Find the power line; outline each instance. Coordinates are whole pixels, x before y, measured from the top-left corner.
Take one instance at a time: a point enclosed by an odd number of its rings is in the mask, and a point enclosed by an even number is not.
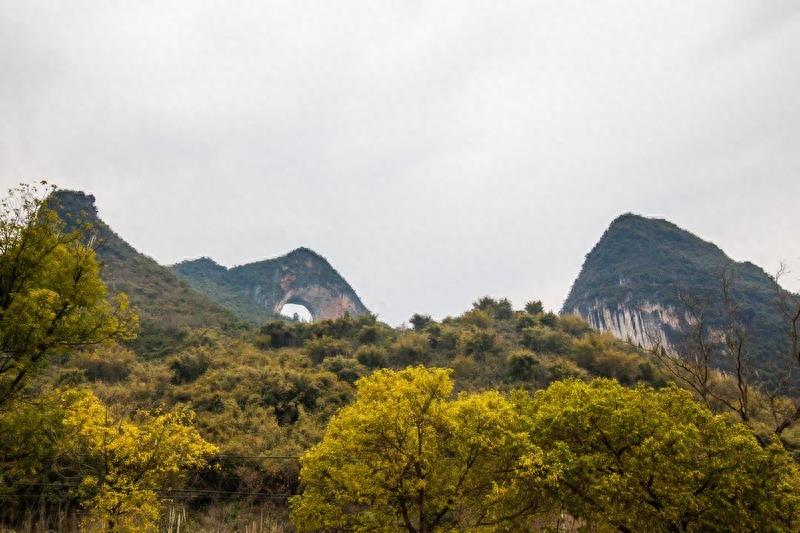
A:
[[[229,458],[252,459],[287,459],[299,460],[302,456],[290,455],[246,455],[224,454],[217,454],[213,457],[222,458]]]
[[[253,492],[241,491],[227,491],[211,489],[187,488],[170,488],[148,487],[140,487],[138,488],[125,489],[132,491],[150,491],[162,493],[215,494],[234,495],[257,496],[280,499],[287,498],[293,495],[289,493],[282,494],[278,493]],[[83,485],[71,483],[17,483],[16,486],[35,487],[74,488],[79,488]],[[7,496],[15,497],[15,494],[0,494],[0,497]],[[14,487],[2,487],[9,489]]]

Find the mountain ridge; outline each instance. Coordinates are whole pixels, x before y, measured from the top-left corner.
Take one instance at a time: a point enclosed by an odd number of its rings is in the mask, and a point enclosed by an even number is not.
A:
[[[615,218],[589,253],[562,307],[561,314],[579,314],[596,329],[609,331],[619,338],[631,340],[645,347],[652,346],[656,334],[660,343],[669,346],[674,345],[690,326],[691,319],[678,294],[690,294],[710,303],[709,316],[712,327],[720,328],[723,321],[720,300],[723,274],[730,277],[732,285],[731,296],[742,305],[741,315],[750,332],[755,367],[762,373],[775,377],[779,366],[777,358],[788,352],[785,345],[786,332],[778,317],[777,302],[779,294],[790,294],[778,286],[775,280],[761,268],[749,261],[736,262],[714,243],[707,241],[667,220],[628,213]]]
[[[235,316],[204,295],[195,291],[166,267],[159,264],[153,259],[137,250],[114,231],[99,216],[94,195],[80,191],[57,189],[48,200],[48,204],[65,223],[68,230],[76,229],[84,233],[87,240],[94,239],[97,243],[96,252],[101,264],[101,276],[112,294],[120,292],[126,293],[140,317],[141,329],[140,335],[134,342],[134,347],[150,354],[165,353],[182,334],[182,328],[210,327],[225,328],[234,327],[237,321]]]

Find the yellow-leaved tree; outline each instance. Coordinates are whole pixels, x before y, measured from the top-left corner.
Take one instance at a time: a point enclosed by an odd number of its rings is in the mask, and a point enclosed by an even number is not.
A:
[[[301,480],[304,491],[290,502],[293,521],[300,531],[395,531],[424,532],[446,530],[494,529],[514,523],[527,523],[544,502],[542,488],[557,481],[560,472],[518,428],[516,414],[510,402],[498,392],[453,396],[449,370],[417,366],[398,371],[382,370],[358,381],[355,403],[343,409],[331,420],[322,442],[307,452],[302,459]]]
[[[81,483],[77,490],[78,496],[87,512],[82,521],[84,530],[101,531],[154,531],[162,505],[162,496],[179,487],[187,470],[205,468],[207,457],[217,451],[217,447],[205,441],[194,426],[194,415],[191,411],[179,408],[171,412],[151,414],[139,412],[135,421],[111,415],[107,407],[88,389],[71,389],[61,393],[60,401],[64,414],[63,425],[65,434],[60,452],[78,461]]]

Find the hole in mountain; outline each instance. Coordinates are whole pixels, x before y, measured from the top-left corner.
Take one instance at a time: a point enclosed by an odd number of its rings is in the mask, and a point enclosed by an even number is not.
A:
[[[304,306],[300,304],[287,303],[280,309],[280,314],[293,320],[296,320],[302,322],[311,322],[313,318],[310,311]]]

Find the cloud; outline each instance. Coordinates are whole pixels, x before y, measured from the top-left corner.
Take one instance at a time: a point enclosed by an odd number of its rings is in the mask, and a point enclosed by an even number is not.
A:
[[[229,265],[277,255],[303,244],[330,258],[372,309],[394,324],[419,311],[442,315],[460,312],[482,294],[511,297],[517,305],[535,297],[558,309],[586,254],[613,217],[624,211],[663,216],[719,244],[735,258],[751,260],[772,271],[782,259],[800,268],[800,245],[792,215],[800,192],[799,128],[800,22],[794,4],[750,1],[640,2],[251,2],[174,1],[152,2],[31,2],[6,5],[0,18],[0,179],[5,185],[46,176],[63,186],[94,191],[103,216],[136,247],[164,263],[207,254]]]

